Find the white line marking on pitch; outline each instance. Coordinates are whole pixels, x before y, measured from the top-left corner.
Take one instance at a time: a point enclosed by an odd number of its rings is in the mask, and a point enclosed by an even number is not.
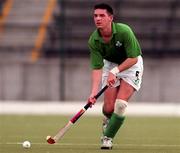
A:
[[[156,144],[112,144],[115,146],[119,146],[124,147],[122,146],[127,147],[127,146],[134,147],[180,147],[180,144],[171,144],[173,145],[169,144],[158,144],[160,145]],[[91,144],[81,143],[58,143],[53,145],[66,146],[78,146],[76,145],[81,146],[98,146],[101,144],[97,144],[89,143]],[[1,146],[3,144],[8,145],[20,145],[23,143],[21,142],[14,143],[12,142],[9,142],[5,143],[0,143]],[[30,143],[33,145],[49,145],[46,143]]]

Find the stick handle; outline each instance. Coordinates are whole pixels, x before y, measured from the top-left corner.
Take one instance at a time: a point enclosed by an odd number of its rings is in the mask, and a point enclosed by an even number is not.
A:
[[[84,113],[92,104],[91,103],[87,103],[84,107],[83,109],[82,109],[74,116],[73,117],[70,121],[74,124]],[[109,87],[107,85],[101,89],[97,94],[97,95],[94,96],[95,99],[99,98],[104,91]]]
[[[95,99],[99,98],[104,91],[108,88],[108,85],[105,86],[97,93],[98,94],[94,96]]]

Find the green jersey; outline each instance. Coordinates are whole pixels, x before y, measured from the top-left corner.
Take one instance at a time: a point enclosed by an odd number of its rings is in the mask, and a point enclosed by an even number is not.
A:
[[[136,57],[142,54],[140,46],[133,32],[129,26],[125,24],[119,23],[114,23],[113,21],[112,26],[112,36],[110,42],[106,43],[103,40],[100,35],[98,30],[95,30],[91,35],[89,39],[88,44],[90,51],[91,67],[94,69],[100,69],[103,67],[104,63],[103,64],[103,59],[105,59],[111,62],[118,63],[116,64],[121,64],[125,59],[130,58]]]

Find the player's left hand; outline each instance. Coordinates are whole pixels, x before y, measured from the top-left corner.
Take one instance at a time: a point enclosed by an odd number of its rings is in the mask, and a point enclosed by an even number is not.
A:
[[[88,99],[88,103],[91,103],[91,107],[90,105],[91,108],[93,104],[94,105],[96,102],[96,98],[92,97],[89,97]]]

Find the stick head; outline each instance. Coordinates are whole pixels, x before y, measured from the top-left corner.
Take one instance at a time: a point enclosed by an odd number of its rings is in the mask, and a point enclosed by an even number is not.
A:
[[[51,136],[47,136],[46,139],[49,144],[54,144],[55,142],[55,141]]]

